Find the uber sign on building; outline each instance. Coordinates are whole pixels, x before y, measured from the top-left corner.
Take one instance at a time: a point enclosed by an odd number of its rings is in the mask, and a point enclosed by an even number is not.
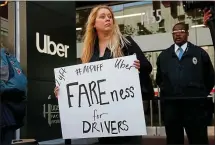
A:
[[[52,55],[58,55],[59,57],[63,57],[67,58],[68,54],[68,52],[67,54],[69,46],[68,45],[64,45],[61,43],[57,44],[53,41],[50,40],[50,36],[46,35],[44,35],[44,44],[42,48],[40,46],[40,35],[37,31],[36,36],[36,45],[37,49],[40,53],[44,53]]]
[[[38,141],[42,141],[60,138],[62,137],[61,130],[59,114],[58,104],[57,100],[54,95],[53,91],[55,86],[54,73],[54,68],[76,64],[76,37],[75,20],[76,22],[75,2],[69,1],[68,2],[52,1],[48,2],[38,1],[34,2],[30,1],[26,3],[26,13],[27,29],[27,66],[28,88],[28,99],[26,129],[27,129],[26,134],[28,138],[34,138],[38,140]]]

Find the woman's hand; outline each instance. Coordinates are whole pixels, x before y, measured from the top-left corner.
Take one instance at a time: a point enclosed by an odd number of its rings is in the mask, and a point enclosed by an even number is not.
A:
[[[210,10],[206,10],[205,8],[204,13],[203,21],[205,26],[207,26],[207,23],[210,18],[212,15]]]
[[[58,97],[59,87],[57,85],[54,89],[54,93],[57,99],[58,99]]]
[[[140,61],[139,60],[135,60],[133,64],[135,68],[139,70],[140,68]]]

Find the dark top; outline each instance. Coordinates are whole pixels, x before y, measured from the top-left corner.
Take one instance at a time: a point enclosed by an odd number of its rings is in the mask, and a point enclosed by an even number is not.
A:
[[[160,54],[157,60],[157,70],[156,81],[159,86],[161,90],[160,98],[169,99],[191,99],[204,98],[208,96],[214,85],[214,70],[211,62],[209,56],[205,50],[189,42],[188,41],[188,46],[180,61],[175,52],[174,44]]]
[[[24,119],[26,111],[26,103],[25,98],[26,100],[25,92],[17,89],[11,89],[4,91],[1,95],[1,103],[0,108],[1,112],[0,119],[1,117],[0,126],[2,128],[8,127],[12,128],[17,129],[23,126],[24,124]]]
[[[143,100],[149,100],[153,98],[154,96],[154,91],[151,79],[149,75],[151,73],[152,69],[152,67],[150,63],[145,56],[140,48],[134,40],[129,36],[126,36],[127,40],[131,43],[130,44],[126,44],[122,49],[123,54],[126,56],[136,54],[137,58],[140,62],[140,73],[139,73],[142,95]],[[99,57],[99,47],[98,38],[95,42],[95,46],[93,55],[90,61],[91,62],[103,60],[109,59],[113,58],[109,49],[106,49],[104,54],[103,57]]]

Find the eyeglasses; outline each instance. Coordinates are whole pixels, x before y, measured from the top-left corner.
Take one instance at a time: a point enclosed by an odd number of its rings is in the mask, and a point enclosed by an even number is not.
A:
[[[180,33],[186,33],[188,31],[184,30],[175,30],[171,33],[173,34]]]

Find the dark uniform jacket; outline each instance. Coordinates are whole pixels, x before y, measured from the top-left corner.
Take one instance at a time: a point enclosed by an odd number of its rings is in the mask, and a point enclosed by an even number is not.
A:
[[[188,41],[188,45],[180,61],[176,54],[174,44],[160,54],[157,60],[157,70],[156,81],[161,90],[160,98],[171,99],[202,98],[207,97],[212,89],[214,85],[214,70],[209,56],[206,51],[199,47],[189,42]]]

